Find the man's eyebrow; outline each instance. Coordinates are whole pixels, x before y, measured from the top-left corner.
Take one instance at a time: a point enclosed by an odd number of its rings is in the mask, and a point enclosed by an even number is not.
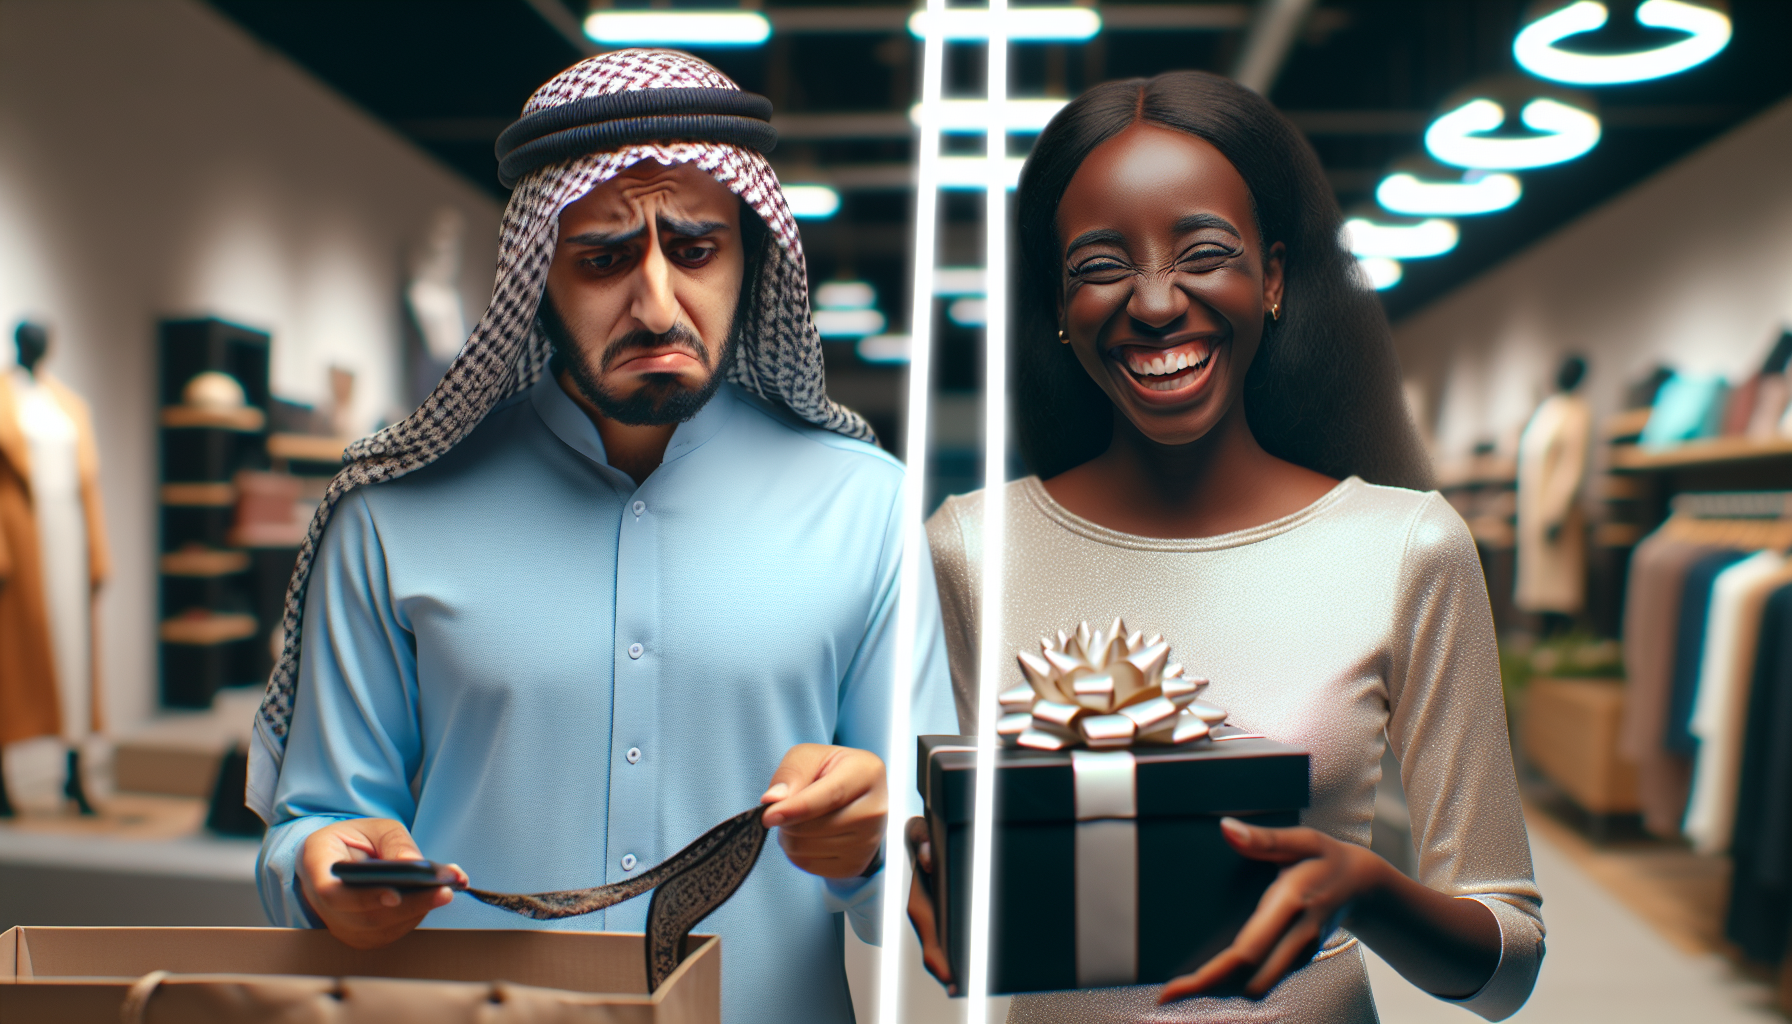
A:
[[[656,218],[661,233],[678,237],[698,237],[727,229],[728,225],[724,222],[704,221],[691,222],[669,217],[661,216]],[[567,237],[564,241],[569,244],[598,247],[620,245],[643,236],[644,226],[613,234],[596,231],[587,232]]]
[[[586,232],[564,238],[563,242],[576,245],[599,247],[619,245],[637,239],[645,233],[645,225],[633,229],[611,234],[595,231]]]
[[[661,232],[675,236],[693,238],[725,230],[729,227],[725,222],[707,221],[690,222],[669,217],[661,216],[656,219]]]
[[[1222,217],[1204,213],[1188,215],[1176,221],[1172,233],[1179,234],[1205,228],[1213,228],[1227,232],[1242,241],[1242,235],[1238,228]]]
[[[1088,231],[1074,238],[1066,247],[1066,253],[1073,252],[1085,246],[1096,244],[1112,244],[1117,246],[1124,247],[1124,237],[1122,233],[1113,229],[1105,228]]]

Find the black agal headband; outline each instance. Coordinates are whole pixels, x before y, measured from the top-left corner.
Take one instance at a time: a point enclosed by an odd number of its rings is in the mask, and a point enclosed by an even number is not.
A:
[[[718,88],[661,88],[625,91],[588,97],[527,114],[500,133],[495,146],[501,184],[508,188],[530,172],[545,165],[591,153],[605,152],[640,143],[680,141],[726,143],[768,154],[776,147],[777,133],[770,123],[772,103],[763,96],[738,90]]]

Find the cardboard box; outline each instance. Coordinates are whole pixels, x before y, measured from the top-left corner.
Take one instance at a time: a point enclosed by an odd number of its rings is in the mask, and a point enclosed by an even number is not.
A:
[[[1523,752],[1532,765],[1564,790],[1581,808],[1593,814],[1625,814],[1640,811],[1636,768],[1618,751],[1618,733],[1623,712],[1624,682],[1617,679],[1578,679],[1533,677],[1525,691],[1520,736]]]
[[[265,928],[93,928],[15,927],[0,934],[0,1021],[117,1024],[122,1018],[152,1024],[236,1024],[257,1021],[405,1024],[602,1022],[606,1024],[720,1024],[720,939],[692,934],[684,961],[655,993],[646,992],[644,937],[638,934],[528,930],[418,930],[383,950],[353,950],[321,930]],[[120,1017],[134,985],[139,992],[130,1018]]]
[[[1293,826],[1308,801],[1309,754],[1260,737],[1240,736],[1173,747],[1134,747],[1117,763],[1112,752],[1042,751],[1008,747],[999,751],[992,858],[990,992],[1007,993],[1164,982],[1197,967],[1230,943],[1278,872],[1276,865],[1244,859],[1227,844],[1218,826],[1223,815],[1270,827]],[[933,899],[941,937],[955,976],[964,977],[968,948],[969,886],[976,754],[972,737],[923,736],[918,763],[933,849]],[[1117,798],[1094,808],[1085,768],[1093,764],[1123,767]]]

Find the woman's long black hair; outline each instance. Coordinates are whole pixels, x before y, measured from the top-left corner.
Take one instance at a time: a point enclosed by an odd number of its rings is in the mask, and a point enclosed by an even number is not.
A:
[[[1070,180],[1092,149],[1139,121],[1195,135],[1215,146],[1237,169],[1250,191],[1264,248],[1280,240],[1286,249],[1281,319],[1266,323],[1263,340],[1247,375],[1243,397],[1249,425],[1259,444],[1272,455],[1332,477],[1359,476],[1372,483],[1421,488],[1432,486],[1428,460],[1406,409],[1388,323],[1378,300],[1360,281],[1354,259],[1339,242],[1343,218],[1315,153],[1295,128],[1265,99],[1226,78],[1199,71],[1177,71],[1150,78],[1111,82],[1090,89],[1060,111],[1040,136],[1024,168],[1018,190],[1017,371],[1017,431],[1021,452],[1031,470],[1046,479],[1100,455],[1111,443],[1113,404],[1057,336],[1064,268],[1055,212]]]

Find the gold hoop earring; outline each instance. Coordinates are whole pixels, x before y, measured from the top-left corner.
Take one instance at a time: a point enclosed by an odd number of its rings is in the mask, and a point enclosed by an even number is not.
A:
[[[1272,320],[1276,320],[1279,321],[1280,315],[1280,303],[1272,303],[1270,312]]]
[[[1067,336],[1067,332],[1063,329],[1058,330],[1058,339],[1061,344],[1069,344],[1069,340]]]

